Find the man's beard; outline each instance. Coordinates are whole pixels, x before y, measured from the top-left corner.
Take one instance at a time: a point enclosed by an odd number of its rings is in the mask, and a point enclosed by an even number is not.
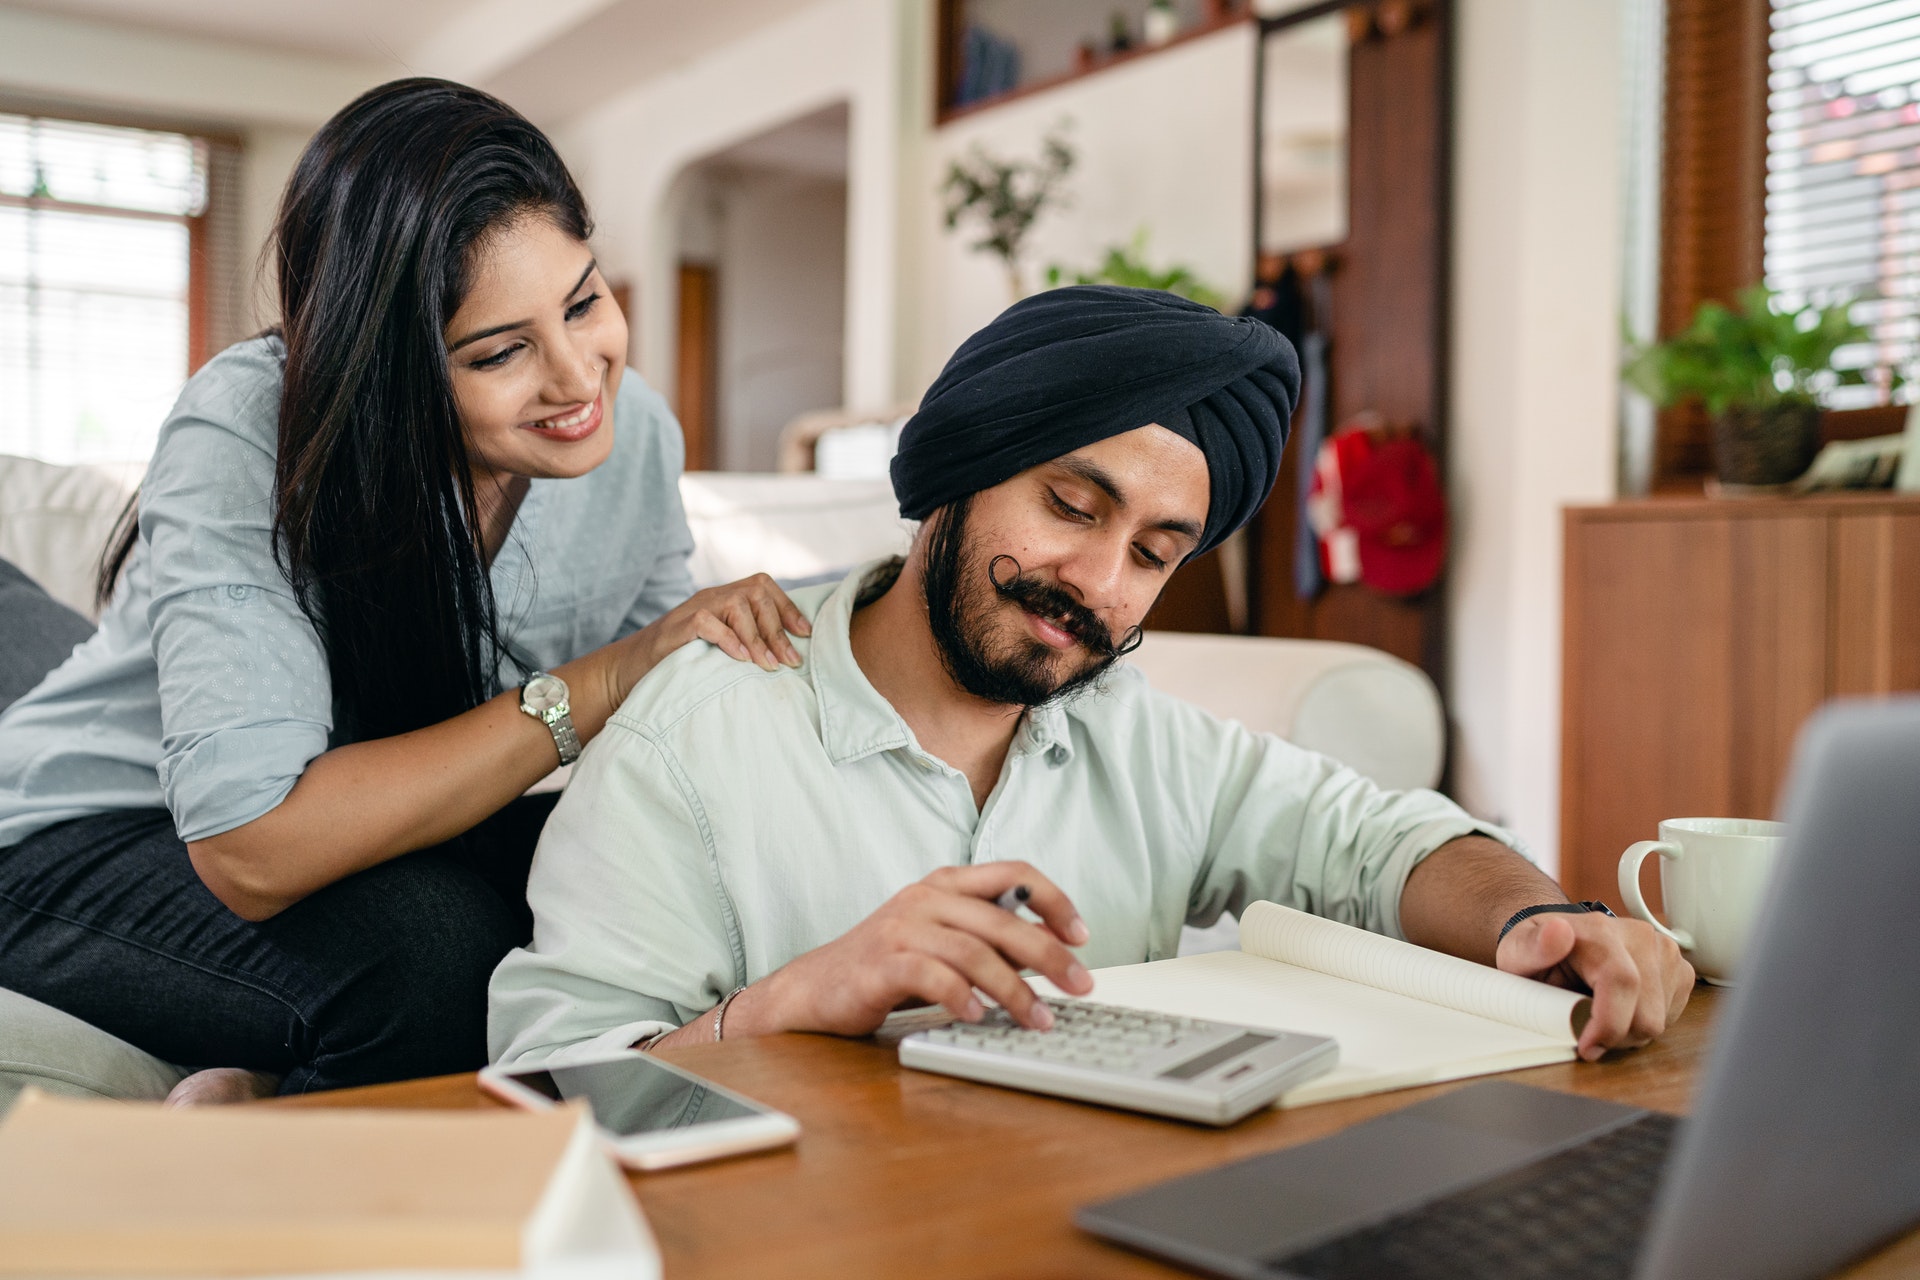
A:
[[[1068,696],[1098,681],[1118,659],[1138,645],[1139,628],[1117,645],[1108,626],[1064,589],[1026,575],[1011,556],[1002,555],[982,561],[979,549],[971,545],[966,532],[970,498],[962,498],[947,506],[930,534],[922,580],[931,631],[945,668],[962,690],[994,704],[1033,708]],[[1026,635],[1012,639],[1010,653],[991,652],[998,605],[1004,599],[1055,624],[1079,642],[1079,649],[1058,650]],[[1057,668],[1085,650],[1094,660],[1062,680]]]

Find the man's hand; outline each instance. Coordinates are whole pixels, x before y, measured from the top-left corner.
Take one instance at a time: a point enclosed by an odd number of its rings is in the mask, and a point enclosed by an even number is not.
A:
[[[800,957],[740,994],[726,1015],[727,1037],[789,1031],[815,1031],[854,1036],[872,1033],[894,1008],[915,1000],[943,1006],[957,1018],[977,1022],[985,1013],[975,989],[993,998],[1025,1025],[1040,1030],[1052,1026],[1052,1012],[1031,991],[1019,972],[1027,967],[1038,971],[1064,990],[1083,995],[1093,989],[1090,975],[1066,947],[1085,943],[1090,932],[1065,894],[1038,870],[1025,862],[997,862],[941,869],[900,891],[848,933]],[[994,904],[997,897],[1020,884],[1031,890],[1026,906],[1045,921],[1035,925]]]
[[[891,1010],[913,1000],[942,1005],[957,1018],[975,1022],[985,1014],[975,989],[988,994],[1026,1026],[1043,1029],[1052,1025],[1052,1015],[1019,975],[1022,968],[1036,969],[1064,990],[1082,994],[1092,990],[1092,977],[1066,947],[1086,942],[1089,931],[1064,893],[1037,869],[1022,861],[939,869],[899,892],[847,934],[799,957],[740,996],[726,1017],[728,1035],[800,1030],[862,1036],[876,1029]],[[994,904],[996,897],[1020,884],[1031,891],[1026,905],[1046,923],[1032,924]]]
[[[1642,1046],[1663,1033],[1685,1008],[1695,981],[1695,972],[1674,943],[1641,921],[1611,918],[1601,914],[1556,912],[1537,914],[1516,925],[1498,945],[1494,959],[1498,969],[1562,986],[1584,983],[1593,993],[1592,1013],[1576,1047],[1583,1060],[1596,1061],[1609,1049]]]

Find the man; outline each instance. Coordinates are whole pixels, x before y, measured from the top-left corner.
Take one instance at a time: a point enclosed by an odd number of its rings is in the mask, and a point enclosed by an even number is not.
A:
[[[1656,1037],[1685,1004],[1694,976],[1674,946],[1645,925],[1580,910],[1490,827],[1431,792],[1386,793],[1339,764],[1154,693],[1134,671],[1115,667],[1173,569],[1242,526],[1272,487],[1300,379],[1291,348],[1272,329],[1155,292],[1094,286],[1055,290],[1017,304],[960,348],[905,429],[892,474],[904,517],[924,520],[907,557],[794,596],[813,624],[801,668],[761,671],[692,645],[645,679],[587,752],[542,838],[527,892],[537,920],[533,944],[504,960],[491,984],[490,1051],[505,1062],[794,1030],[864,1035],[900,1004],[925,1000],[974,1020],[984,992],[1031,1028],[1052,1023],[1018,973],[1033,968],[1071,993],[1096,995],[1087,969],[1173,955],[1182,923],[1205,924],[1262,897],[1544,980],[1590,984],[1596,1004],[1578,1047],[1585,1058]],[[1024,884],[1037,925],[994,905],[997,896]]]

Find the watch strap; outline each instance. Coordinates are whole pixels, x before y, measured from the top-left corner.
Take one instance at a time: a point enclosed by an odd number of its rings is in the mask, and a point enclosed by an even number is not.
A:
[[[572,764],[581,754],[581,744],[571,717],[570,694],[568,689],[568,700],[544,711],[535,710],[526,702],[526,689],[534,680],[546,677],[553,679],[565,688],[564,682],[544,671],[534,671],[521,686],[521,711],[539,721],[549,730],[559,755],[559,763],[563,766]]]
[[[579,757],[582,748],[569,712],[551,719],[543,719],[552,734],[558,752],[561,765],[570,765]]]
[[[1496,947],[1512,929],[1523,921],[1536,915],[1547,913],[1595,913],[1614,918],[1615,914],[1604,902],[1597,900],[1587,900],[1579,902],[1545,903],[1524,908],[1510,917],[1502,928],[1496,940]]]

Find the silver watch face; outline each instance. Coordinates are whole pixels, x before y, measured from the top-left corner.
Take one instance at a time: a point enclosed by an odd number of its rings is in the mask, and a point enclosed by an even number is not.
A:
[[[566,703],[569,698],[569,690],[564,681],[550,673],[538,673],[523,687],[522,706],[535,713],[543,714]]]

